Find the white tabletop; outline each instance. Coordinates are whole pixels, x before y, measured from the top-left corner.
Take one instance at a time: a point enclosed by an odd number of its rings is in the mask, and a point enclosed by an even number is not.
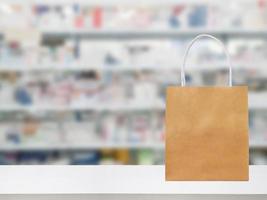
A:
[[[267,166],[250,166],[250,180],[242,182],[237,181],[235,182],[224,181],[210,182],[197,181],[165,182],[165,166],[123,166],[119,165],[107,166],[49,166],[0,166],[0,175],[1,179],[0,194],[54,194],[58,193],[63,194],[75,194],[79,193],[88,194],[267,194]]]

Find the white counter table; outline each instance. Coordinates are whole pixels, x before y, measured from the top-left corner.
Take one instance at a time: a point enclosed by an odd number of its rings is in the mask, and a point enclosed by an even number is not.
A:
[[[146,194],[159,194],[163,195],[170,194],[242,194],[267,194],[267,166],[250,166],[250,180],[242,182],[238,181],[234,182],[225,181],[207,182],[202,181],[198,182],[193,181],[183,182],[179,181],[175,182],[169,182],[165,181],[165,166],[122,166],[118,165],[108,166],[53,166],[0,166],[0,175],[1,179],[0,194],[104,194],[131,194],[135,195]]]

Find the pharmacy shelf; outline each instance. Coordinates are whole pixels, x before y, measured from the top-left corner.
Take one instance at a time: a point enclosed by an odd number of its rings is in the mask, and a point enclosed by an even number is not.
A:
[[[262,165],[254,166],[249,166],[249,181],[165,181],[165,166],[125,166],[119,165],[87,166],[36,166],[0,166],[0,177],[4,182],[0,188],[0,194],[117,194],[115,195],[124,194],[185,194],[267,194],[266,186],[267,184],[267,166]]]
[[[251,93],[253,92],[249,93],[249,108],[254,109],[267,109],[267,92],[261,92],[255,93],[257,92]]]
[[[12,144],[1,144],[0,147],[0,152],[4,152],[23,151],[40,151],[63,150],[73,151],[80,150],[88,150],[107,149],[155,149],[164,150],[164,143],[156,142],[147,142],[125,143],[115,143],[97,142],[91,143],[93,142],[88,142],[87,144],[79,143],[43,143],[33,142],[35,143],[21,144],[16,144],[18,145]]]
[[[56,64],[50,64],[30,65],[3,65],[5,64],[0,65],[0,72],[2,71],[6,72],[7,71],[21,72],[42,71],[56,71],[54,72],[63,71],[86,71],[90,70],[103,71],[112,71],[119,72],[128,71],[149,70],[157,71],[158,70],[177,70],[179,69],[178,64],[176,65],[166,65],[162,66],[148,65],[129,65],[125,66],[119,65],[104,65],[96,67],[97,66],[90,66],[90,64],[58,64],[54,63]]]
[[[144,104],[144,101],[139,102],[141,103],[135,102],[131,102],[109,103],[105,103],[101,104],[93,102],[85,105],[65,106],[60,106],[56,105],[52,106],[34,106],[30,105],[28,106],[12,105],[8,105],[4,106],[3,103],[0,107],[0,111],[5,112],[13,112],[18,111],[31,112],[54,111],[54,112],[75,111],[93,110],[94,111],[140,111],[147,110],[164,111],[165,109],[165,103],[158,100],[159,101],[153,101],[153,103],[150,103],[151,101],[147,101],[150,102],[148,104]],[[267,109],[267,93],[265,92],[263,93],[250,93],[249,96],[249,109]]]
[[[69,151],[88,150],[109,149],[149,149],[160,150],[164,151],[166,145],[162,142],[147,142],[125,143],[119,143],[121,142],[116,143],[94,142],[95,143],[90,142],[86,144],[79,143],[73,144],[75,143],[39,143],[33,142],[35,143],[21,144],[4,144],[2,143],[0,147],[0,152],[7,152],[28,151],[54,151],[52,150],[62,151],[66,150]],[[250,143],[249,148],[252,149],[267,149],[267,140],[263,141],[254,140],[250,140]]]
[[[55,37],[72,38],[72,37],[84,39],[93,38],[105,39],[109,38],[114,39],[147,38],[151,39],[152,38],[167,38],[165,39],[184,37],[182,38],[190,37],[194,36],[198,34],[205,33],[214,35],[218,37],[236,36],[253,37],[265,37],[267,33],[267,29],[247,29],[237,28],[223,29],[209,28],[179,29],[175,30],[171,29],[171,30],[166,29],[166,30],[162,29],[156,30],[138,30],[134,29],[128,30],[104,30],[106,29],[98,30],[85,30],[67,29],[63,27],[56,29],[40,29],[40,33],[41,33],[43,37],[47,38],[48,37]],[[3,31],[1,31],[0,35],[3,36]]]
[[[66,5],[75,3],[76,4],[86,5],[93,6],[116,6],[120,5],[129,6],[166,6],[171,5],[175,6],[178,4],[184,4],[184,0],[166,0],[163,2],[160,0],[137,0],[133,1],[113,0],[100,0],[102,1],[94,0],[58,0],[56,1],[52,0],[46,0],[44,5],[52,5],[56,6],[61,5]],[[23,5],[25,4],[27,5],[36,3],[38,4],[42,4],[43,6],[44,2],[41,0],[23,0],[25,1],[17,0],[1,0],[1,2],[8,3],[18,3]],[[214,4],[214,2],[219,2],[219,0],[186,0],[186,4],[194,4],[205,3]]]
[[[51,106],[24,106],[14,105],[0,106],[0,111],[6,112],[19,111],[32,112],[53,111],[57,112],[72,111],[82,111],[86,110],[103,111],[136,111],[141,110],[139,111],[146,110],[164,110],[165,106],[163,102],[160,103],[160,102],[152,104],[145,104],[129,103],[125,102],[120,104],[98,104],[94,102],[94,103],[90,104],[81,106],[82,105],[74,106],[57,106],[59,105]]]
[[[153,65],[154,64],[148,65],[110,65],[94,66],[90,66],[90,64],[84,64],[76,63],[70,64],[51,63],[47,64],[40,64],[36,65],[28,64],[30,65],[24,64],[19,64],[15,65],[15,64],[10,65],[10,64],[4,65],[6,64],[0,64],[0,71],[6,72],[7,71],[21,72],[42,71],[56,71],[54,72],[63,71],[84,71],[88,70],[107,71],[121,72],[126,71],[150,70],[157,71],[175,70],[179,70],[181,66],[177,63],[175,64]],[[198,70],[201,71],[205,70],[210,71],[226,69],[226,62],[211,62],[213,63],[208,63],[192,64],[187,67],[187,71],[194,71]],[[266,62],[262,61],[262,62],[253,63],[247,62],[233,62],[233,70],[247,69],[248,70],[260,70],[267,71]]]
[[[250,132],[249,145],[251,149],[267,149],[267,136],[266,131],[262,131],[250,130]]]
[[[169,29],[163,30],[138,30],[134,29],[130,30],[83,30],[67,29],[63,29],[53,30],[41,30],[42,35],[45,37],[72,37],[74,36],[80,38],[113,38],[118,39],[141,38],[169,38],[186,37],[190,37],[194,36],[198,34],[205,33],[215,35],[219,37],[220,36],[260,36],[265,37],[267,33],[267,29],[238,29],[232,28],[234,29],[222,29],[210,28],[212,29],[207,28],[193,29],[167,30]]]
[[[267,140],[250,140],[249,145],[251,150],[252,149],[267,149]]]

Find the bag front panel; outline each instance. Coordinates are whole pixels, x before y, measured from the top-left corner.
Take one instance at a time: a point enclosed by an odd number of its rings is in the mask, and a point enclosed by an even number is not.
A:
[[[167,91],[166,116],[166,180],[248,180],[248,112],[247,87],[241,86],[233,87],[169,87]]]

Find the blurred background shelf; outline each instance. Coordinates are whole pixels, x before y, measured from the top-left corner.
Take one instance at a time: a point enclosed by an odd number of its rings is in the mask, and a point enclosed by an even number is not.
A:
[[[32,112],[51,111],[57,112],[68,111],[81,111],[85,110],[104,111],[132,111],[153,110],[165,110],[165,106],[163,102],[155,104],[156,103],[151,102],[151,104],[143,104],[145,105],[128,103],[123,105],[124,104],[100,104],[94,103],[90,105],[74,106],[57,106],[59,105],[53,106],[22,106],[16,105],[0,107],[0,111],[10,112],[17,111],[27,111]]]
[[[250,148],[253,149],[267,149],[267,139],[264,140],[264,139],[260,140],[251,140],[250,143]]]
[[[53,63],[43,64],[29,65],[20,63],[15,65],[5,64],[0,64],[0,72],[18,72],[51,71],[59,72],[62,71],[72,71],[76,72],[83,71],[92,71],[90,70],[103,71],[119,72],[130,71],[141,71],[145,70],[162,71],[175,70],[178,72],[180,69],[180,63],[175,63],[177,64],[172,63],[164,65],[114,65],[98,66],[94,66],[89,63],[85,64],[76,63],[70,64],[64,64]],[[213,63],[205,63],[193,64],[189,65],[187,71],[191,72],[192,71],[210,71],[221,70],[225,69],[226,62],[215,62]],[[266,72],[267,70],[267,65],[264,61],[260,62],[253,63],[243,62],[237,62],[233,61],[233,71],[238,70],[260,70]]]
[[[197,34],[204,33],[210,34],[218,36],[242,36],[265,37],[267,33],[267,29],[258,30],[250,29],[226,29],[228,30],[223,29],[219,30],[213,29],[203,29],[171,30],[146,30],[142,31],[130,30],[121,31],[115,30],[102,30],[98,31],[88,30],[80,31],[82,30],[64,30],[64,28],[57,30],[40,30],[44,37],[68,37],[91,38],[114,38],[118,39],[137,38],[171,38],[188,37],[192,37]]]
[[[146,30],[142,31],[130,30],[122,30],[124,31],[116,30],[74,30],[76,29],[65,30],[63,28],[56,30],[39,30],[39,32],[43,38],[55,38],[53,37],[61,38],[65,38],[88,39],[117,39],[121,40],[130,39],[136,39],[140,38],[145,39],[167,39],[174,38],[172,39],[183,38],[189,38],[194,36],[198,34],[204,33],[211,34],[218,37],[239,37],[237,36],[246,37],[265,37],[267,33],[267,29],[256,30],[252,29],[246,29],[242,30],[238,29],[221,30],[211,29],[198,29],[176,30]],[[4,33],[0,33],[0,37],[4,37]]]
[[[94,142],[89,141],[88,143],[84,144],[80,143],[76,144],[68,143],[41,143],[18,145],[13,144],[5,145],[1,145],[0,150],[0,152],[4,152],[33,151],[66,151],[64,150],[71,151],[89,150],[106,149],[149,149],[164,150],[166,144],[162,143],[153,142],[124,143],[117,142],[117,143]],[[267,139],[258,140],[260,139],[256,140],[251,140],[250,143],[249,147],[251,150],[256,149],[267,149]]]
[[[87,150],[108,149],[156,149],[163,150],[164,148],[164,144],[162,143],[149,142],[129,143],[119,143],[121,142],[115,143],[94,142],[89,141],[91,142],[89,142],[85,144],[80,143],[76,144],[69,143],[63,144],[65,143],[57,143],[53,144],[53,143],[49,144],[49,143],[45,144],[45,143],[41,144],[35,143],[36,144],[14,145],[1,145],[0,150],[1,152],[10,151],[49,151],[58,150],[62,151],[66,150],[71,151]]]
[[[106,103],[88,102],[88,105],[68,105],[64,106],[54,105],[47,106],[39,105],[41,106],[29,105],[30,106],[24,105],[10,105],[0,106],[0,111],[8,112],[21,111],[37,112],[48,111],[60,112],[65,111],[80,111],[84,110],[103,111],[135,111],[150,110],[154,110],[165,111],[165,102],[158,100],[153,101],[144,103],[139,102],[135,102],[111,103],[112,102]],[[265,92],[263,93],[249,93],[249,109],[267,109],[267,93]]]
[[[185,48],[190,40],[199,33],[207,33],[219,37],[225,44],[232,58],[234,85],[248,85],[249,93],[250,164],[267,164],[267,41],[267,4],[267,0],[225,1],[192,0],[188,1],[178,0],[153,0],[141,1],[105,0],[101,1],[71,0],[46,1],[32,0],[20,1],[16,0],[4,1],[0,2],[0,152],[0,164],[164,164],[164,133],[165,89],[171,85],[180,85],[180,67]],[[197,43],[190,56],[186,70],[186,80],[188,85],[226,85],[228,78],[228,71],[223,53],[219,46],[207,40],[202,40]]]

